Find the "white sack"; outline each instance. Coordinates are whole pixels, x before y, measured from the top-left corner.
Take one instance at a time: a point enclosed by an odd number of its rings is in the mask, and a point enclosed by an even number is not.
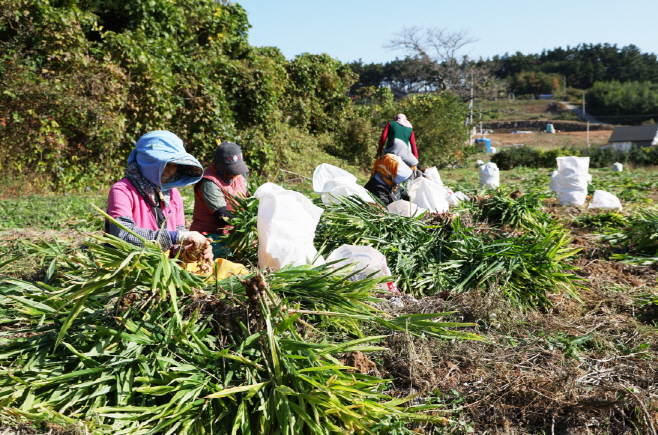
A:
[[[593,199],[587,208],[597,208],[605,210],[617,210],[621,211],[622,207],[619,199],[613,194],[606,191],[600,190],[596,190],[593,195]]]
[[[336,268],[342,267],[348,264],[354,265],[350,269],[350,273],[357,272],[349,278],[349,281],[358,281],[367,278],[369,275],[374,274],[371,278],[391,276],[391,272],[387,265],[386,257],[380,251],[368,246],[362,246],[348,245],[344,244],[332,252],[327,259],[327,262],[331,262],[343,259],[332,266]],[[392,291],[398,291],[393,282],[379,284],[378,287]]]
[[[560,157],[556,158],[558,167],[558,174],[552,180],[553,187],[560,205],[582,206],[585,202],[587,194],[587,187],[588,183],[591,179],[591,175],[588,173],[589,157]]]
[[[450,206],[457,206],[460,202],[465,201],[469,201],[470,199],[467,195],[460,191],[457,192],[449,194],[447,200]]]
[[[439,173],[437,168],[435,167],[429,167],[424,170],[424,175],[431,180],[440,184],[443,184]]]
[[[286,189],[276,184],[268,182],[260,186],[254,193],[254,197],[260,200],[263,197],[268,194],[285,192]]]
[[[616,172],[622,172],[623,170],[623,165],[620,163],[617,162],[613,164],[613,171]]]
[[[500,186],[499,170],[496,164],[491,162],[489,162],[479,167],[479,187],[496,188]]]
[[[416,204],[417,206],[428,210],[434,213],[442,213],[449,210],[449,205],[447,199],[447,191],[444,186],[426,178],[420,177],[410,182],[407,189],[412,203]]]
[[[288,264],[299,265],[310,263],[317,253],[313,243],[316,228],[323,210],[312,203],[310,199],[298,192],[284,189],[271,183],[267,183],[258,189],[259,199],[257,228],[258,232],[258,251],[259,267],[264,268],[268,267],[277,270]],[[324,261],[320,258],[316,263],[321,265]]]
[[[557,188],[556,180],[558,173],[558,171],[553,171],[550,179],[549,188],[551,191],[556,192]]]
[[[368,192],[363,186],[359,185],[355,182],[348,182],[344,179],[339,179],[326,182],[324,186],[325,191],[322,195],[322,202],[327,205],[334,203],[340,203],[340,197],[356,195],[368,203],[374,203],[374,201]]]
[[[405,200],[401,199],[391,203],[387,207],[388,211],[392,214],[396,214],[401,215],[406,217],[415,216],[419,216],[428,210],[418,207],[417,205]]]
[[[325,184],[330,181],[339,180],[345,183],[356,183],[357,179],[355,176],[344,170],[335,166],[323,162],[322,164],[318,165],[314,171],[313,178],[313,189],[317,194],[321,194],[325,192]]]
[[[478,167],[485,164],[484,163],[483,161],[478,159],[476,162],[476,166]]]

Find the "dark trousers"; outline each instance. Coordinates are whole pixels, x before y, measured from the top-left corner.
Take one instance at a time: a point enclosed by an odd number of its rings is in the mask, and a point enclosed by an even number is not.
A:
[[[401,187],[399,185],[391,186],[380,182],[373,177],[371,177],[369,181],[365,184],[364,188],[370,192],[383,202],[387,206],[391,203],[399,199],[409,200],[408,194],[402,191]]]

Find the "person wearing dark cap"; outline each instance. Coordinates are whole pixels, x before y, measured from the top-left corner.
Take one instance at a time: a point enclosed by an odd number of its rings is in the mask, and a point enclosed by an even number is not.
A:
[[[222,236],[230,233],[231,227],[225,219],[234,217],[232,213],[233,209],[229,196],[247,196],[247,182],[244,174],[248,172],[241,149],[237,144],[230,142],[223,142],[215,150],[212,163],[204,172],[201,181],[194,186],[195,200],[193,219],[190,230],[199,232],[206,235],[216,241]],[[212,243],[214,257],[225,256],[229,253],[222,243]]]

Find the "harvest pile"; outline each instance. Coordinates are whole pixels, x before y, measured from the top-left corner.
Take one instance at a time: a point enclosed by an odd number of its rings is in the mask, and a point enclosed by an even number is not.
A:
[[[67,250],[55,243],[43,246],[48,284],[4,277],[0,284],[0,416],[6,424],[45,421],[88,433],[332,434],[336,433],[407,434],[416,433],[449,434],[507,431],[511,434],[585,427],[591,419],[608,422],[591,433],[649,433],[658,400],[657,332],[641,325],[657,321],[656,273],[646,266],[619,266],[602,259],[585,259],[543,194],[490,190],[442,215],[402,217],[356,198],[341,198],[341,203],[326,206],[316,233],[315,245],[325,257],[341,244],[369,245],[384,253],[403,297],[377,291],[377,285],[390,277],[350,281],[351,271],[324,266],[285,267],[277,272],[254,269],[250,275],[222,280],[196,276],[151,245],[141,250],[110,236],[96,236],[81,249]],[[257,199],[239,199],[232,224],[237,228],[225,241],[237,250],[233,260],[257,265]],[[653,255],[653,212],[629,216],[630,227],[614,230],[600,226],[611,237],[623,238],[627,253]],[[608,283],[619,279],[609,273],[639,274],[629,294],[609,293]]]

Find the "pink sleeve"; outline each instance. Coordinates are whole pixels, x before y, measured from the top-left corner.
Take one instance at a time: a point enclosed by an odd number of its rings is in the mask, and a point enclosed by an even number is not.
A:
[[[173,212],[172,219],[175,228],[171,229],[174,230],[180,226],[185,227],[185,223],[184,206],[182,197],[177,189],[173,188],[171,192],[172,199],[171,203],[173,207],[172,214]]]
[[[133,196],[127,191],[125,187],[119,183],[112,186],[109,192],[107,203],[107,212],[111,217],[116,218],[120,216],[124,216],[131,217],[136,220],[133,215]]]

